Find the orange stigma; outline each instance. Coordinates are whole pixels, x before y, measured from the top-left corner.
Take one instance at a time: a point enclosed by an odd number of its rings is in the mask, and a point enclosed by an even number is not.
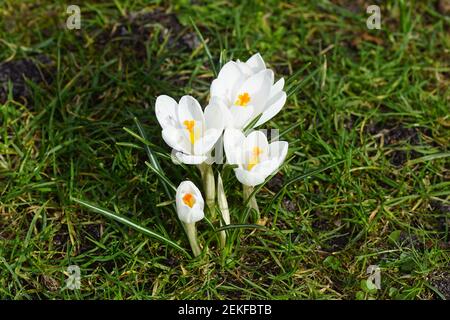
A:
[[[249,103],[251,99],[250,100],[250,96],[247,92],[243,92],[245,93],[238,95],[238,99],[235,101],[235,105],[241,106],[244,107]]]
[[[252,156],[251,156],[247,166],[247,169],[250,171],[254,166],[260,162],[259,159],[260,154],[261,156],[262,150],[258,147],[254,147],[252,150]]]
[[[189,133],[189,137],[191,144],[194,144],[195,142],[195,132],[194,134],[195,121],[193,120],[185,120],[183,123],[188,131]]]
[[[195,197],[190,193],[186,193],[183,197],[182,199],[185,204],[191,208],[193,207],[196,201],[195,202]]]

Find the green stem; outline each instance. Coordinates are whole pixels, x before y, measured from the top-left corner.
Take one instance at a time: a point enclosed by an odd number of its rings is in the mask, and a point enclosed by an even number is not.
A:
[[[205,201],[210,213],[211,218],[213,221],[216,219],[215,204],[215,180],[213,171],[212,166],[205,163],[201,163],[198,167],[200,171],[203,182],[204,191],[205,195]]]
[[[247,203],[248,206],[256,211],[257,216],[257,220],[261,219],[260,218],[260,213],[257,202],[254,194],[252,197],[251,195],[254,189],[252,186],[249,186],[243,185],[243,198],[244,202],[251,196],[250,200]]]
[[[195,223],[183,223],[184,228],[189,240],[190,245],[192,249],[194,256],[196,257],[200,255],[201,251],[200,247],[197,240],[197,233]]]

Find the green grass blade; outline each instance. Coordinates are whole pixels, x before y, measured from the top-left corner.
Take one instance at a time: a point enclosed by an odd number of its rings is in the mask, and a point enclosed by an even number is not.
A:
[[[89,209],[93,211],[101,214],[110,219],[112,219],[125,225],[131,228],[144,234],[159,240],[174,248],[178,250],[190,258],[189,253],[179,245],[173,241],[138,224],[129,219],[117,214],[103,208],[97,206],[88,202],[78,199],[72,198],[73,201],[84,206]]]
[[[151,162],[152,166],[158,169],[162,169],[161,168],[158,161],[156,157],[150,148],[149,145],[145,144],[145,149],[149,158],[150,162]],[[144,130],[139,120],[135,117],[133,119],[138,129],[140,135],[144,141],[148,141]]]
[[[223,231],[221,230],[238,229],[268,229],[264,226],[255,224],[228,224],[230,225],[225,225],[221,227],[215,229],[216,232]]]
[[[169,187],[171,190],[175,192],[176,190],[176,188],[174,184],[159,170],[153,167],[150,163],[146,161],[145,163],[154,173],[158,175],[158,176],[161,180],[165,186]],[[172,198],[172,194],[170,194],[171,196]]]
[[[173,198],[173,193],[171,190],[177,191],[175,187],[165,176],[162,172],[162,170],[157,158],[149,146],[148,140],[146,136],[145,132],[139,120],[134,116],[134,121],[139,131],[139,135],[137,135],[132,131],[125,128],[124,129],[139,140],[144,143],[144,147],[148,156],[150,163],[146,162],[147,166],[151,169],[161,178],[166,195],[171,199]]]
[[[406,163],[408,166],[416,164],[421,162],[425,162],[443,158],[450,157],[450,152],[445,152],[447,153],[437,153],[428,155],[411,160],[410,160]]]
[[[260,113],[245,127],[243,131],[244,131],[245,135],[249,134],[251,132],[253,128],[262,116],[262,113]]]
[[[284,186],[273,196],[269,204],[264,208],[263,213],[263,214],[267,214],[268,209],[272,206],[273,202],[281,195],[288,186],[296,182],[297,181],[302,180],[314,175],[332,168],[344,162],[346,160],[341,160],[339,161],[324,167],[317,169],[311,171],[293,178],[286,182]],[[260,188],[255,188],[254,192],[250,195],[250,197],[252,196],[259,191],[264,184],[263,184],[258,187]],[[267,179],[266,182],[268,181]]]
[[[210,63],[212,70],[214,74],[214,77],[217,77],[218,74],[216,69],[212,55],[206,42],[203,36],[192,18],[190,16],[190,21],[197,34],[200,39],[201,42],[204,47]]]

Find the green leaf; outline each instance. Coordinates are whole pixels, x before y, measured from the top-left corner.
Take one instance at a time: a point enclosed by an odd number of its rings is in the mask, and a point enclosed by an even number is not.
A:
[[[358,300],[365,300],[365,293],[362,291],[358,291],[356,294],[356,295],[355,299]]]
[[[262,116],[262,113],[260,113],[245,127],[243,131],[245,135],[248,135]]]
[[[215,231],[219,231],[231,229],[268,229],[265,227],[260,225],[252,224],[228,224],[230,225],[226,225],[219,228],[216,228]]]
[[[396,230],[392,232],[388,237],[391,242],[396,243],[399,241],[401,233],[401,230]]]
[[[323,262],[324,266],[328,267],[334,270],[339,270],[341,267],[341,262],[334,256],[331,255],[326,258],[325,258]]]
[[[399,292],[397,288],[391,287],[389,288],[389,292],[388,294],[390,298],[395,299],[396,299],[397,296]]]
[[[173,241],[138,224],[129,219],[103,208],[97,206],[86,201],[74,198],[71,198],[73,201],[86,207],[93,211],[101,214],[108,218],[112,219],[121,223],[137,231],[154,238],[157,239],[178,250],[184,254],[188,257],[191,258],[188,252],[179,245]]]

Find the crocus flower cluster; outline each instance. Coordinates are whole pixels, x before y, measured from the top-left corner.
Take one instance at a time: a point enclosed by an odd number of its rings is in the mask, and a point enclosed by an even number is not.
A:
[[[251,124],[253,129],[265,123],[279,113],[286,101],[283,78],[274,82],[274,72],[267,68],[261,55],[257,53],[245,62],[238,61],[229,61],[221,69],[217,77],[211,82],[209,103],[203,110],[198,101],[192,96],[183,96],[178,102],[165,94],[157,97],[155,107],[156,117],[162,129],[162,138],[173,149],[172,153],[178,161],[188,165],[196,165],[200,171],[203,183],[204,200],[199,189],[190,181],[183,181],[177,189],[176,202],[178,216],[184,227],[195,256],[200,254],[201,250],[197,240],[195,223],[204,218],[204,202],[214,223],[216,198],[221,216],[220,225],[230,224],[230,215],[221,177],[219,172],[216,187],[213,164],[218,162],[212,156],[213,149],[219,154],[217,148],[222,137],[227,163],[234,166],[234,172],[237,180],[243,184],[243,195],[249,206],[259,212],[256,200],[252,195],[254,186],[261,184],[272,174],[277,171],[285,159],[288,149],[288,143],[284,141],[277,141],[269,143],[265,134],[260,131],[253,131],[246,136],[243,130]],[[226,238],[225,231],[221,231],[220,236],[221,245],[225,246]]]

